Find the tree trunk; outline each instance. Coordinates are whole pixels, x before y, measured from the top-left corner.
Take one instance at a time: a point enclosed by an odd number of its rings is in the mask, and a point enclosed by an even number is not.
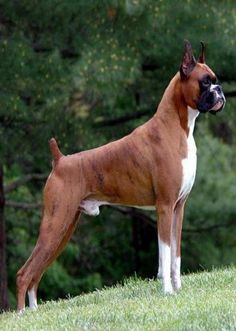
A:
[[[0,166],[0,311],[4,311],[9,309],[9,308],[7,281],[6,256],[5,243],[6,242],[5,235],[4,211],[5,202],[3,184],[3,167],[1,163]]]

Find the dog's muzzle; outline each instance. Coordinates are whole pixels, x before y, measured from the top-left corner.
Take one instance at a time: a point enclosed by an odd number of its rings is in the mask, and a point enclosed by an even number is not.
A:
[[[205,91],[201,94],[199,99],[197,105],[198,110],[203,113],[210,112],[211,114],[215,114],[223,109],[225,105],[226,101],[223,91],[220,85],[211,84],[210,88]]]

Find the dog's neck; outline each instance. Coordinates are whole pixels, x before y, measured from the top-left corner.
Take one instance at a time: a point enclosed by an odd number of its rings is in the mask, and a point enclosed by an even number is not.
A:
[[[189,122],[193,117],[197,117],[199,113],[197,110],[192,109],[188,107],[184,99],[181,89],[180,75],[181,74],[177,73],[170,82],[168,86],[165,91],[156,113],[153,118],[157,118],[161,119],[167,123],[175,122],[179,123],[182,128],[186,133],[187,137],[189,134]]]

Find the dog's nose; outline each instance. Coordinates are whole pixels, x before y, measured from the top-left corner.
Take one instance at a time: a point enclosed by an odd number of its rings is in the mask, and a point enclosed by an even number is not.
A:
[[[225,98],[222,87],[219,85],[215,85],[212,89],[212,90],[214,93],[216,98],[220,98],[224,100],[225,102]]]
[[[222,94],[223,92],[223,91],[220,85],[215,85],[217,86],[213,89],[219,94]]]

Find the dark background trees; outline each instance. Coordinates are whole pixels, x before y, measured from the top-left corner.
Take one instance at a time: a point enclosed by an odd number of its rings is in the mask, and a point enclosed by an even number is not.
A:
[[[64,154],[100,145],[123,136],[152,116],[168,82],[178,69],[181,58],[184,38],[190,40],[197,56],[201,39],[207,43],[207,63],[214,69],[222,83],[227,97],[227,104],[224,112],[215,117],[204,115],[197,118],[196,139],[198,147],[198,169],[196,182],[186,208],[183,238],[183,271],[192,271],[235,263],[236,187],[235,111],[236,81],[235,53],[236,9],[233,1],[196,1],[179,2],[146,0],[106,1],[93,1],[24,0],[20,1],[0,1],[0,161],[3,178],[4,190],[0,190],[0,226],[1,243],[0,247],[1,279],[1,308],[15,304],[15,273],[29,255],[37,237],[41,212],[41,193],[46,178],[51,168],[51,159],[47,141],[55,135]],[[96,218],[82,217],[79,227],[62,255],[47,272],[40,287],[40,296],[44,299],[73,295],[119,281],[135,272],[140,276],[151,277],[156,275],[157,257],[155,214],[124,208],[112,208],[104,207],[100,216]],[[7,270],[8,279],[8,298],[4,293],[7,283],[4,274]]]

